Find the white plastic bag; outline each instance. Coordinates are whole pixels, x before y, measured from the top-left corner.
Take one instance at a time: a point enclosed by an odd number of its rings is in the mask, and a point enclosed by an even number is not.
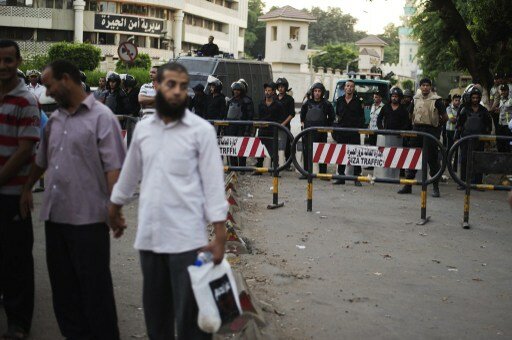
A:
[[[211,262],[198,266],[189,266],[188,269],[191,280],[193,292],[199,309],[198,318],[198,325],[201,330],[208,333],[214,333],[218,331],[222,325],[230,322],[241,314],[241,309],[238,292],[233,274],[230,266],[225,258],[219,265],[215,265]]]

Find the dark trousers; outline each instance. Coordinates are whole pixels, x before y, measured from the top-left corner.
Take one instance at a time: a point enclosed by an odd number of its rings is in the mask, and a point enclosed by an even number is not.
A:
[[[471,140],[463,142],[461,145],[461,177],[460,177],[462,181],[466,182],[467,166],[467,162],[468,142],[473,142],[473,151],[484,151],[484,143],[480,142],[476,140]],[[483,173],[477,173],[473,172],[473,175],[471,179],[471,184],[481,184],[483,180]]]
[[[498,152],[505,152],[507,153],[511,152],[511,146],[510,144],[512,141],[510,140],[497,139],[497,146]],[[498,124],[497,126],[496,124],[496,135],[499,136],[507,136],[511,137],[512,133],[508,127],[508,126]]]
[[[313,157],[313,155],[309,156],[309,151],[307,147],[308,139],[307,135],[305,135],[302,140],[303,150],[303,160],[304,170],[309,171],[309,163],[308,161],[309,157]],[[309,135],[311,139],[311,143],[326,143],[327,141],[327,133],[310,132]],[[322,173],[326,173],[327,171],[327,164],[319,164],[319,172]],[[311,149],[313,149],[312,146]]]
[[[343,144],[349,144],[360,145],[360,136],[358,133],[344,132],[337,137],[337,142]],[[340,174],[341,175],[345,173],[346,166],[339,164],[337,170],[339,175]],[[360,166],[354,166],[354,171],[353,175],[355,176],[359,176],[360,175],[362,170]]]
[[[286,160],[290,159],[291,153],[291,146],[292,140],[289,140],[287,137],[287,142],[285,146],[285,156]],[[288,125],[285,127],[289,130],[291,130],[291,127],[292,126]]]
[[[19,208],[20,195],[0,195],[0,281],[2,285],[4,306],[7,318],[8,327],[17,327],[22,329],[27,332],[30,330],[33,313],[34,303],[34,264],[32,255],[33,237],[32,221],[30,216],[23,220],[20,215]]]
[[[247,127],[245,126],[230,125],[230,126],[225,127],[224,136],[236,136],[240,137],[244,136],[244,132]],[[237,157],[232,156],[228,157],[228,162],[230,166],[246,166],[246,158],[244,157]]]
[[[199,329],[197,321],[198,313],[198,307],[192,291],[190,278],[187,267],[193,264],[197,256],[197,250],[176,254],[161,254],[148,251],[140,251],[140,259],[143,277],[143,305],[148,337],[152,340],[165,340],[174,339],[176,333],[179,340],[198,339],[212,339],[211,334],[204,333]]]
[[[447,143],[446,147],[447,154],[453,145],[455,141],[454,139],[455,135],[455,131],[446,130]],[[458,148],[454,153],[453,167],[454,171],[457,171],[458,167]]]
[[[272,163],[271,167],[275,166],[279,166],[278,164],[274,164],[274,161],[278,163],[278,159],[276,160],[274,159],[273,136],[263,136],[259,135],[258,137],[262,143],[266,148],[271,158],[271,163]],[[256,166],[259,167],[263,167],[264,158],[257,158],[257,162]]]
[[[53,297],[54,310],[61,333],[68,339],[94,339],[115,340],[119,338],[116,309],[110,267],[110,243],[108,226],[103,223],[84,225],[59,224],[48,221],[45,223],[46,243],[46,256]]]
[[[438,152],[437,145],[434,141],[427,137],[426,147],[428,154],[428,165],[430,169],[430,175],[433,176],[438,172],[440,168]],[[428,133],[432,135],[436,138],[439,138],[440,133],[440,129],[436,127],[423,125],[419,126],[414,126],[412,130]],[[423,146],[423,136],[419,136],[415,138],[413,137],[410,138],[410,147],[415,148],[419,148]],[[409,169],[406,172],[406,179],[414,179],[417,171]],[[434,187],[437,187],[439,180],[433,183]]]
[[[372,146],[376,146],[377,138],[378,135],[376,134],[372,134],[374,135],[369,135],[368,140],[368,144]]]

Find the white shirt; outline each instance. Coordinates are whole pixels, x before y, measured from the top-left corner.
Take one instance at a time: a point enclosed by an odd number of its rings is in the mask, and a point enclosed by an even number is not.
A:
[[[377,130],[378,128],[377,123],[377,119],[380,112],[384,104],[381,102],[377,107],[374,103],[372,106],[370,112],[370,116],[369,129],[373,130]]]
[[[34,94],[38,101],[39,101],[40,97],[43,93],[46,93],[46,87],[38,83],[37,83],[35,87],[33,86],[30,83],[27,85],[26,86],[29,91],[30,92]]]
[[[147,97],[155,97],[156,95],[156,91],[152,82],[150,82],[142,85],[140,89],[139,94]],[[146,108],[142,108],[142,110],[143,114],[150,114],[155,113],[155,109],[150,107]]]
[[[159,253],[179,253],[203,247],[208,243],[206,227],[208,223],[226,220],[228,205],[225,196],[223,166],[214,127],[209,123],[191,112],[187,109],[182,121],[165,124],[157,114],[153,115],[137,124],[131,142],[119,179],[115,185],[111,197],[113,203],[123,205],[131,200],[138,184],[141,180],[137,233],[134,247],[139,250],[147,250]]]

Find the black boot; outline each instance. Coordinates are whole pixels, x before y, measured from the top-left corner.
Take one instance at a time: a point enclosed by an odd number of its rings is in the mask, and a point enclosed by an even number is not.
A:
[[[410,185],[405,185],[396,193],[401,194],[411,194],[412,192],[412,186]]]
[[[436,182],[434,183],[433,184],[433,191],[431,196],[436,198],[440,197],[440,195],[439,186],[437,182]]]

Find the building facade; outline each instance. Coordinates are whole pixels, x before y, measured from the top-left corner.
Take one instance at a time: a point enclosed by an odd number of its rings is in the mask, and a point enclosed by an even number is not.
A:
[[[235,58],[243,56],[245,31],[247,27],[248,0],[141,0],[134,2],[119,0],[115,1],[75,0],[0,0],[0,38],[17,40],[24,56],[46,53],[53,42],[67,41],[88,42],[97,46],[101,49],[103,57],[117,58],[117,46],[124,41],[131,41],[138,45],[140,52],[148,53],[153,59],[166,60],[170,58],[192,52],[207,42],[208,36],[212,35],[221,52],[232,54]]]
[[[374,35],[369,35],[355,43],[359,50],[358,68],[360,74],[373,75],[381,75],[376,69],[380,69],[381,63],[384,58],[384,47],[388,45],[386,42]]]

